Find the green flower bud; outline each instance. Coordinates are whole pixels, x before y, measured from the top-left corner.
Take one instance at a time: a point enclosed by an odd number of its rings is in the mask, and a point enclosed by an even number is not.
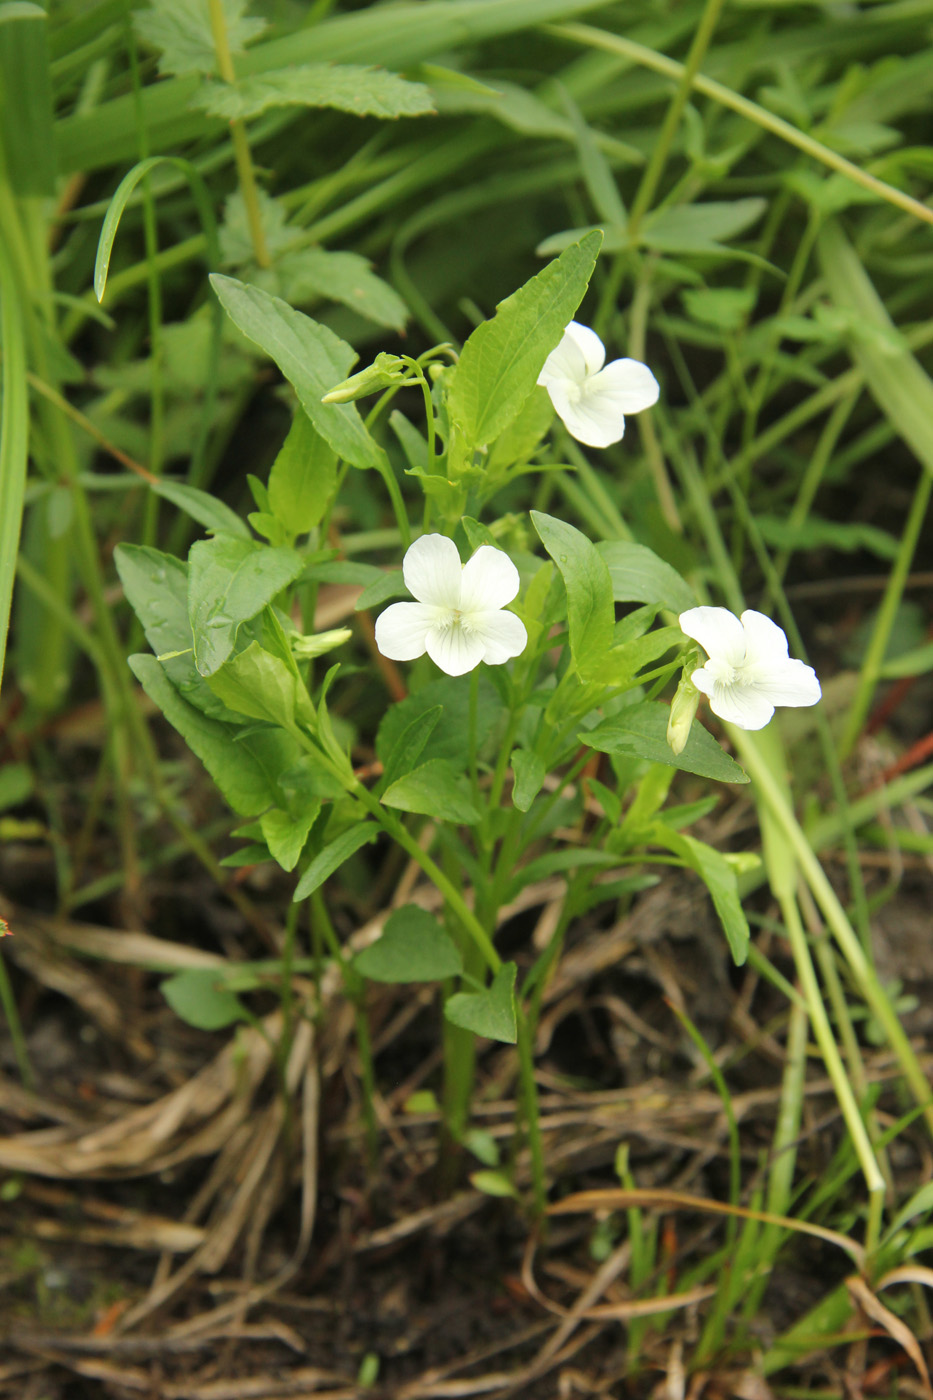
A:
[[[408,369],[406,362],[396,355],[381,352],[370,366],[336,385],[320,401],[326,404],[347,403],[377,392],[393,384],[405,379]]]
[[[686,745],[699,702],[699,691],[690,678],[696,661],[692,661],[690,665],[684,668],[683,674],[672,702],[667,732],[667,741],[673,753],[678,756]]]

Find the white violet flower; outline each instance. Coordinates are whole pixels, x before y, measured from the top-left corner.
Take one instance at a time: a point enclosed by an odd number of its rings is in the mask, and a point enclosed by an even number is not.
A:
[[[417,601],[392,604],[378,617],[375,627],[376,644],[383,655],[395,661],[415,660],[426,652],[441,669],[453,677],[467,673],[482,661],[498,666],[523,652],[529,638],[520,618],[503,609],[517,596],[521,581],[517,569],[505,553],[488,545],[481,546],[464,567],[454,541],[436,533],[418,538],[406,552],[403,563],[404,583]]]
[[[776,706],[800,707],[815,704],[821,697],[821,687],[813,669],[801,661],[789,658],[787,638],[782,629],[761,612],[746,610],[739,618],[723,607],[700,606],[682,613],[679,618],[680,629],[704,648],[709,658],[703,667],[694,670],[690,678],[695,686],[709,698],[711,710],[720,718],[747,730],[760,730],[771,720]]]
[[[660,391],[656,379],[647,366],[633,359],[618,359],[605,366],[605,348],[595,331],[571,320],[561,341],[548,357],[537,380],[547,391],[555,410],[573,437],[591,447],[604,448],[621,440],[625,426],[624,415],[636,413],[657,403]]]

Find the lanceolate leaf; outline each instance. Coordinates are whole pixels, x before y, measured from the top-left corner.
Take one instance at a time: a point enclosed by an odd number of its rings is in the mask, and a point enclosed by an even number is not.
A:
[[[691,589],[674,569],[651,550],[639,544],[621,541],[598,542],[596,548],[608,567],[614,600],[618,602],[635,601],[654,604],[677,613],[696,607],[696,599]]]
[[[336,457],[332,448],[320,435],[305,412],[300,409],[296,414],[286,439],[270,471],[268,490],[269,503],[273,512],[291,536],[304,533],[320,522],[333,494],[336,482]]]
[[[293,898],[297,901],[307,897],[322,885],[347,860],[364,845],[376,839],[380,833],[380,828],[373,822],[363,822],[349,828],[327,845],[311,862],[300,879]]]
[[[695,721],[685,747],[679,755],[675,755],[667,742],[667,726],[670,714],[669,707],[660,703],[644,702],[626,707],[591,730],[579,733],[580,742],[605,753],[631,755],[721,781],[740,783],[747,782],[748,778],[743,769],[725,753],[700,723]]]
[[[296,578],[304,566],[303,556],[288,548],[267,548],[247,540],[222,536],[193,545],[189,555],[188,606],[197,669],[202,676],[212,675],[232,653],[240,625],[254,617],[285,587]]]
[[[355,352],[332,331],[260,289],[215,273],[210,280],[220,301],[239,330],[273,359],[295,390],[305,411],[319,432],[342,459],[359,468],[375,466],[381,457],[381,450],[368,433],[354,404],[322,404],[321,399],[334,385],[343,381],[358,358]]]
[[[408,81],[391,72],[358,65],[305,64],[243,79],[234,86],[213,82],[201,90],[196,100],[210,115],[227,120],[256,117],[269,108],[284,106],[330,107],[361,116],[394,118],[432,113],[434,109],[431,91],[422,84]]]
[[[571,654],[582,679],[595,675],[604,663],[612,645],[614,617],[612,585],[608,568],[597,549],[580,531],[565,522],[537,511],[531,511],[532,521],[541,540],[563,577],[567,595]]]
[[[602,239],[601,232],[595,231],[567,249],[526,284],[499,304],[495,316],[477,327],[464,346],[457,368],[451,377],[447,405],[452,429],[459,435],[466,461],[471,450],[490,444],[512,422],[533,389],[549,352],[555,348],[585,294]]]
[[[735,963],[740,965],[745,962],[750,937],[748,924],[741,906],[735,872],[720,852],[691,836],[675,831],[664,823],[656,822],[645,831],[648,843],[662,845],[679,857],[698,874],[706,885],[723,926]]]

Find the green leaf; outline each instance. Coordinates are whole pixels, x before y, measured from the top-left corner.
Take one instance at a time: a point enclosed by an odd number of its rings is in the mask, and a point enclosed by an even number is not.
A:
[[[214,694],[231,710],[241,715],[291,729],[298,723],[310,728],[314,726],[315,718],[310,699],[296,668],[252,641],[243,651],[229,659],[206,679]]]
[[[188,968],[161,982],[160,990],[171,1008],[179,1018],[188,1024],[202,1030],[218,1030],[245,1018],[244,1008],[238,997],[224,986],[219,971],[205,968]]]
[[[711,201],[663,208],[645,218],[640,239],[644,245],[664,252],[681,253],[716,253],[724,251],[723,240],[734,238],[757,222],[767,207],[766,199],[750,197],[728,202]]]
[[[448,760],[460,771],[464,771],[469,760],[470,708],[470,677],[442,678],[430,683],[400,702],[388,708],[377,732],[376,745],[377,756],[384,766],[388,764],[394,747],[404,729],[417,717],[439,705],[443,707],[443,721],[433,731],[423,751],[425,758],[440,758]],[[486,677],[481,677],[478,689],[475,732],[495,747],[504,719],[504,711],[494,687]]]
[[[434,113],[432,93],[423,84],[412,82],[386,70],[356,65],[303,64],[242,79],[235,85],[213,82],[201,89],[194,101],[211,115],[227,121],[252,118],[273,107],[290,106],[329,107],[360,116],[373,116],[385,119]]]
[[[720,852],[693,837],[674,830],[658,821],[646,829],[646,839],[652,844],[662,845],[679,857],[700,876],[709,891],[727,938],[735,963],[740,966],[745,962],[750,938],[749,928],[738,893],[736,872]]]
[[[481,814],[473,800],[468,781],[446,760],[434,758],[395,781],[383,794],[381,800],[387,806],[460,824],[472,825],[480,820]]]
[[[369,261],[357,253],[312,247],[286,253],[278,262],[276,267],[286,296],[291,302],[303,302],[313,297],[322,297],[344,304],[357,313],[378,324],[402,331],[409,316],[408,307],[391,286],[373,272]]]
[[[512,800],[515,807],[520,811],[527,812],[542,786],[547,773],[546,765],[538,755],[528,750],[516,749],[511,756],[511,765],[514,777]]]
[[[245,522],[223,502],[204,491],[181,482],[161,479],[150,484],[150,489],[179,508],[209,531],[234,535],[247,540],[251,537]]]
[[[448,999],[445,1005],[445,1018],[453,1024],[487,1038],[513,1044],[517,1042],[517,1032],[514,987],[517,971],[516,964],[509,962],[501,966],[489,988],[479,993],[456,993]]]
[[[755,519],[765,543],[781,549],[804,550],[830,547],[843,552],[867,551],[884,560],[891,561],[898,555],[899,543],[890,533],[866,522],[842,522],[827,520],[810,513],[805,520],[794,525],[784,517],[756,514]]]
[[[363,611],[377,606],[391,598],[408,596],[401,569],[383,573],[367,585],[354,604],[354,611]]]
[[[306,413],[300,409],[295,415],[286,439],[271,468],[268,485],[269,502],[272,510],[291,536],[306,533],[320,522],[335,490],[337,466],[336,455],[331,447],[321,436]]]
[[[631,755],[724,782],[743,783],[749,781],[743,769],[721,748],[701,724],[694,722],[685,749],[676,757],[666,740],[669,706],[653,702],[643,702],[625,707],[617,714],[603,721],[592,730],[579,732],[579,740],[588,746],[610,754]]]
[[[488,457],[487,468],[490,477],[498,476],[516,465],[524,465],[541,442],[554,419],[554,411],[546,390],[540,386],[535,386],[522,406],[517,416],[494,441]]]
[[[570,650],[579,675],[584,681],[595,674],[605,661],[613,642],[614,615],[612,582],[608,568],[597,548],[576,527],[532,509],[531,518],[539,537],[562,575],[567,593]]]
[[[33,774],[25,763],[7,762],[0,766],[0,811],[19,805],[31,795],[34,785]]]
[[[503,1172],[492,1170],[478,1170],[469,1174],[469,1179],[476,1190],[491,1196],[518,1199],[519,1194],[514,1184]]]
[[[49,17],[44,6],[24,2],[0,4],[0,129],[5,135],[4,148],[9,186],[14,194],[22,196],[54,196],[56,187],[56,148],[49,46]]]
[[[755,305],[757,295],[755,289],[747,287],[736,287],[710,288],[702,287],[682,291],[681,298],[689,316],[702,324],[710,325],[721,331],[737,331],[745,325]]]
[[[387,788],[399,779],[409,774],[414,768],[443,713],[443,707],[438,705],[414,717],[398,736],[385,763],[383,781]]]
[[[621,541],[604,541],[595,546],[609,570],[613,599],[617,602],[637,601],[656,605],[678,614],[696,606],[696,597],[679,573],[652,551],[639,544]]]
[[[465,462],[474,448],[486,447],[508,427],[533,389],[548,354],[557,346],[586,291],[603,236],[597,230],[569,248],[511,296],[499,303],[495,317],[481,324],[468,338],[449,383],[447,406],[451,425],[461,440]]]
[[[311,862],[300,878],[293,897],[295,901],[306,898],[321,886],[351,856],[365,845],[375,840],[380,834],[380,828],[373,822],[365,821],[349,828],[327,845]]]
[[[177,692],[155,656],[137,654],[129,658],[129,665],[146,692],[204,765],[232,809],[243,816],[254,816],[280,801],[276,783],[278,775],[294,765],[299,755],[296,743],[280,731],[238,733],[227,724],[211,718],[189,703]]]
[[[210,73],[216,70],[217,60],[207,0],[158,0],[152,9],[133,11],[134,26],[139,39],[162,51],[158,64],[160,73],[178,76],[191,72]],[[260,34],[266,26],[264,19],[244,17],[247,0],[221,0],[228,45],[231,55],[241,53],[249,42]]]
[[[294,388],[308,417],[340,458],[359,468],[373,467],[382,459],[381,450],[370,436],[353,403],[322,405],[321,398],[336,384],[344,380],[359,356],[328,328],[297,311],[269,293],[219,274],[213,274],[210,281],[225,310],[239,330],[273,360]]]
[[[355,956],[354,966],[357,971],[374,981],[390,983],[432,982],[459,975],[462,970],[462,958],[458,948],[433,915],[418,906],[409,904],[394,911],[386,922],[381,938]]]
[[[209,540],[196,542],[189,553],[188,594],[188,612],[193,638],[195,663],[201,676],[210,676],[232,653],[240,626],[254,617],[303,571],[304,561],[300,554],[289,548],[264,546],[249,540],[219,536]]]
[[[320,812],[322,804],[319,800],[306,806],[297,818],[291,813],[280,808],[272,808],[262,814],[260,821],[263,837],[272,856],[287,873],[293,870],[299,860],[312,825]]]

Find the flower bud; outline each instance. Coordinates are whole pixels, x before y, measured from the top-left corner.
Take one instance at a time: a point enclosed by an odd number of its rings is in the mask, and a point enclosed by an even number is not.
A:
[[[381,352],[370,366],[336,385],[322,398],[321,402],[327,404],[347,403],[377,392],[405,378],[407,371],[407,366],[404,360],[397,356]]]
[[[687,742],[692,724],[698,708],[699,692],[691,678],[692,664],[689,669],[685,668],[671,705],[670,716],[667,731],[667,741],[673,753],[678,756],[683,750]]]

